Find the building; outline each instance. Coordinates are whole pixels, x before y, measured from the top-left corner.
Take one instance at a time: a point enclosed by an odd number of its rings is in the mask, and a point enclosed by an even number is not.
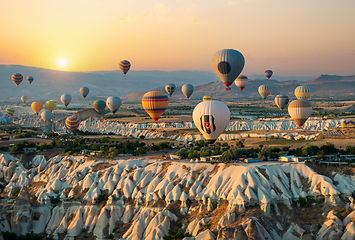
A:
[[[244,157],[243,162],[248,163],[254,163],[259,162],[261,161],[257,158],[245,158]]]
[[[278,159],[278,161],[285,162],[299,162],[299,158],[293,155],[290,155],[286,156],[280,156]]]
[[[201,157],[200,156],[200,161],[203,162],[212,162],[219,161],[219,158],[223,155],[214,155],[216,156]]]

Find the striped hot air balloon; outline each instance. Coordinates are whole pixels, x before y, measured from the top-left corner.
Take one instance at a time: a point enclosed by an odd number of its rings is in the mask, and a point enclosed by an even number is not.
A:
[[[34,78],[32,76],[28,76],[27,79],[27,81],[31,84],[33,82]]]
[[[169,95],[170,96],[173,94],[176,88],[175,84],[170,83],[166,85],[165,88],[166,91]]]
[[[235,80],[235,82],[236,86],[240,89],[241,93],[245,87],[246,86],[248,82],[248,78],[244,75],[239,75]]]
[[[131,63],[127,60],[123,60],[119,63],[119,67],[121,71],[122,71],[125,76],[126,74],[129,70],[131,66]]]
[[[96,100],[93,104],[94,109],[100,114],[104,113],[105,108],[106,106],[106,102],[102,100]]]
[[[297,99],[302,100],[307,100],[309,99],[311,95],[311,91],[310,91],[309,87],[305,86],[299,86],[295,89],[294,93]]]
[[[259,94],[261,95],[263,99],[266,99],[268,95],[269,95],[271,91],[267,85],[260,85],[258,89]]]
[[[245,61],[244,56],[239,51],[232,49],[223,49],[214,54],[211,61],[212,68],[215,73],[227,88],[226,89],[226,90],[230,90],[230,86],[232,85],[234,81],[242,71],[244,67]]]
[[[273,74],[273,71],[271,70],[266,70],[264,73],[267,78],[270,79]]]
[[[7,114],[12,117],[14,115],[15,111],[15,109],[13,108],[7,108],[6,111]]]
[[[162,92],[158,91],[150,91],[145,94],[142,99],[142,105],[145,110],[150,116],[151,118],[157,122],[160,117],[165,111],[169,104],[169,100],[167,95]]]
[[[68,117],[65,121],[65,124],[68,129],[72,131],[78,128],[80,124],[80,119],[78,117],[74,116],[72,116]]]
[[[204,96],[203,99],[203,101],[211,101],[212,100],[211,96]]]
[[[22,81],[23,81],[23,77],[22,74],[18,73],[16,73],[12,75],[12,80],[15,84],[17,86],[17,88]]]
[[[302,127],[312,113],[312,107],[309,101],[305,100],[294,100],[289,104],[288,109],[289,114],[291,117],[299,127]]]
[[[281,111],[286,107],[289,101],[289,100],[288,96],[284,94],[279,94],[281,95],[277,95],[275,98],[275,102],[277,106],[278,106]]]

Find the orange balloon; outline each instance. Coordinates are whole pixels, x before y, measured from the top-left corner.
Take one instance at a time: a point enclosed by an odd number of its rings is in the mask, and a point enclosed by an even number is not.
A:
[[[32,103],[31,106],[32,110],[38,115],[38,114],[41,110],[43,108],[43,104],[41,102],[37,101],[36,101]]]

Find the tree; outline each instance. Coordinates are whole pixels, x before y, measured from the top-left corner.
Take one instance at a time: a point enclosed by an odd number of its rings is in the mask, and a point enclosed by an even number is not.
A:
[[[232,158],[232,157],[228,151],[224,151],[226,152],[223,152],[220,158],[220,161],[223,162],[228,162],[233,159]]]
[[[262,161],[267,161],[268,159],[269,154],[270,150],[268,147],[264,146],[260,151],[258,154],[258,158]]]
[[[183,159],[187,158],[189,153],[187,149],[186,148],[182,148],[178,150],[176,154],[178,156],[182,158]]]
[[[198,150],[190,150],[188,156],[190,158],[198,158],[199,156],[198,152],[196,151]]]

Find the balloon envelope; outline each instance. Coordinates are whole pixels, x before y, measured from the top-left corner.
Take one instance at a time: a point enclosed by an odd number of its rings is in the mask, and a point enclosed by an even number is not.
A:
[[[94,109],[100,114],[102,114],[104,111],[106,106],[106,102],[102,100],[96,100],[93,104]]]
[[[167,95],[164,93],[160,91],[150,91],[145,94],[142,99],[142,105],[145,110],[149,115],[151,118],[157,122],[160,117],[165,111],[169,104],[169,100]]]
[[[71,97],[69,94],[63,94],[60,99],[61,99],[61,101],[65,106],[66,107],[68,106],[71,101],[72,98]]]
[[[49,111],[51,112],[55,109],[56,105],[56,103],[52,101],[47,101],[45,104],[45,108]]]
[[[31,106],[32,110],[38,115],[38,114],[41,110],[43,108],[43,104],[41,102],[37,101],[36,101],[32,103]]]
[[[204,96],[203,99],[203,101],[208,101],[212,100],[211,96]]]
[[[307,100],[309,99],[311,95],[311,91],[310,91],[309,87],[305,86],[299,86],[295,89],[294,93],[297,99],[302,100]]]
[[[21,101],[24,103],[26,103],[28,99],[27,96],[21,96]]]
[[[130,62],[127,60],[123,60],[119,63],[119,67],[121,71],[122,71],[125,76],[126,74],[129,70],[131,66]]]
[[[78,128],[80,124],[80,119],[78,117],[74,116],[72,116],[68,117],[65,121],[65,124],[68,129],[72,131]]]
[[[187,84],[183,85],[181,90],[182,92],[186,97],[186,98],[190,99],[189,98],[192,94],[194,90],[194,87],[190,84]]]
[[[236,86],[240,89],[241,93],[245,87],[246,86],[248,82],[248,78],[244,75],[239,75],[235,80],[235,82]]]
[[[7,107],[6,112],[9,116],[13,116],[15,112],[15,109],[13,108],[8,108]]]
[[[89,93],[89,88],[87,87],[81,87],[80,90],[79,89],[81,95],[85,98],[86,98],[86,97]]]
[[[118,110],[122,103],[120,98],[115,96],[112,96],[107,99],[106,103],[108,107],[112,112],[112,113],[116,113],[117,109]]]
[[[32,76],[28,76],[27,79],[27,81],[31,84],[33,82],[34,78]]]
[[[166,85],[165,88],[166,92],[171,96],[174,92],[176,88],[175,84],[170,83]]]
[[[268,86],[264,85],[260,85],[262,86],[259,86],[258,90],[259,94],[263,97],[262,98],[266,99],[268,95],[269,95],[271,91]]]
[[[53,117],[53,113],[50,111],[43,111],[41,114],[41,118],[45,121],[50,121]]]
[[[227,90],[230,90],[230,86],[243,70],[245,62],[244,56],[238,51],[233,49],[223,49],[214,54],[211,61],[212,68],[215,73],[227,88]]]
[[[211,143],[214,143],[219,136],[225,129],[229,123],[230,119],[230,111],[228,107],[223,103],[219,101],[212,100],[210,101],[205,101],[200,103],[194,108],[193,113],[193,120],[195,125],[205,138],[207,140]]]
[[[12,80],[15,84],[17,86],[17,88],[22,81],[23,81],[23,77],[22,74],[18,73],[16,73],[12,75]]]
[[[280,110],[283,110],[287,105],[289,101],[289,99],[287,95],[281,94],[279,96],[278,94],[275,98],[275,102],[277,106],[278,106]]]
[[[271,70],[266,70],[264,73],[267,78],[270,79],[273,74],[273,71]]]
[[[49,100],[55,103],[55,106],[57,106],[57,101],[55,100]]]
[[[312,113],[312,107],[309,101],[305,100],[295,100],[291,102],[288,107],[288,111],[290,116],[295,122],[299,127],[302,127]]]

